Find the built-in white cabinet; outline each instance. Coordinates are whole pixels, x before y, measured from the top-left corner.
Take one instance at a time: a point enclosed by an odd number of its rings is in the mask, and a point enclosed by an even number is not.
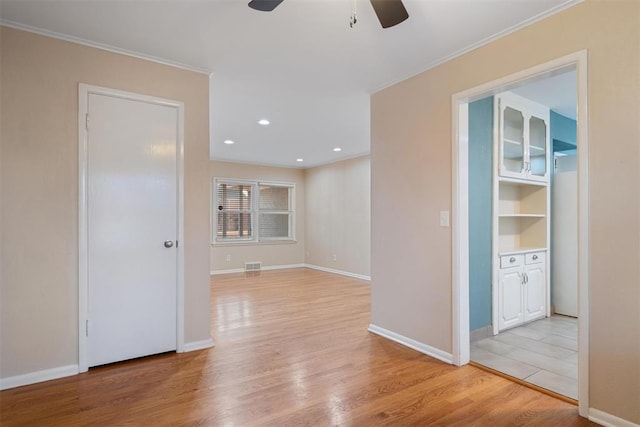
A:
[[[494,244],[500,253],[541,249],[546,249],[548,245],[548,236],[547,232],[549,217],[548,213],[549,186],[543,183],[509,180],[499,177],[496,187],[497,197],[495,210],[497,234]]]
[[[522,256],[507,256],[502,259],[510,259],[514,266],[507,266],[499,269],[499,330],[502,330],[520,325],[524,322],[523,302],[523,291],[522,287],[524,282],[523,275],[524,274],[523,267]]]
[[[550,315],[550,296],[548,263],[550,234],[549,139],[549,109],[512,93],[507,92],[495,96],[495,119],[493,210],[493,330],[495,335],[502,330]]]
[[[506,92],[496,96],[496,111],[499,148],[499,175],[505,177],[538,181],[549,181],[549,147],[550,149],[549,108],[509,92]]]
[[[515,327],[530,321],[545,317],[546,313],[546,252],[532,252],[530,253],[509,254],[500,256],[499,283],[499,330]]]
[[[524,299],[523,303],[524,311],[524,323],[533,320],[545,317],[546,313],[546,289],[547,265],[544,252],[525,254],[524,281]]]

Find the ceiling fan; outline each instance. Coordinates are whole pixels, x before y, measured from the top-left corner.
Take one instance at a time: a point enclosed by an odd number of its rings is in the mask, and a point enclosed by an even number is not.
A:
[[[408,13],[401,0],[370,0],[374,10],[383,28],[388,28],[396,25],[404,21],[409,17]],[[274,10],[283,0],[251,0],[248,5],[255,10],[270,12]],[[355,14],[352,18],[352,26],[355,22]]]

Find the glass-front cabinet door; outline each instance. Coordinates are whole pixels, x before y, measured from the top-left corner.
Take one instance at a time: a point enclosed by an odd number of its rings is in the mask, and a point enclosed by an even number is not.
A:
[[[521,174],[524,168],[525,151],[524,138],[524,128],[525,120],[522,112],[509,106],[505,106],[502,111],[503,126],[502,129],[502,166],[504,171],[517,174]]]
[[[529,120],[529,170],[530,174],[541,177],[545,176],[547,172],[547,125],[543,119],[532,115]]]
[[[510,92],[506,92],[496,96],[496,101],[498,118],[499,158],[499,175],[505,177],[519,179],[541,181],[547,181],[549,176],[548,164],[549,160],[549,109],[546,107]]]

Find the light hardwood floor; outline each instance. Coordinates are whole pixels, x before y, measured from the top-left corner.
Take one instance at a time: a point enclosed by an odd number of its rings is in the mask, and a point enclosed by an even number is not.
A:
[[[150,425],[275,426],[329,425],[352,426],[395,425],[406,426],[503,426],[516,425],[539,426],[580,426],[593,424],[577,415],[577,407],[471,366],[453,367],[366,331],[369,322],[370,286],[366,282],[307,269],[289,270],[212,277],[212,332],[216,348],[183,354],[167,354],[100,367],[80,375],[0,392],[0,423],[4,426]]]

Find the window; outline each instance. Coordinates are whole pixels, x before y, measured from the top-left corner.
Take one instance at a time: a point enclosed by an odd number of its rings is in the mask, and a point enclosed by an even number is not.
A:
[[[216,232],[217,239],[228,240],[249,240],[253,239],[253,232],[252,185],[240,184],[222,182],[217,184],[216,189],[216,213],[217,217]]]
[[[292,184],[215,178],[213,193],[213,211],[212,218],[214,234],[213,243],[283,241],[289,241],[294,240],[294,191],[296,187]]]

